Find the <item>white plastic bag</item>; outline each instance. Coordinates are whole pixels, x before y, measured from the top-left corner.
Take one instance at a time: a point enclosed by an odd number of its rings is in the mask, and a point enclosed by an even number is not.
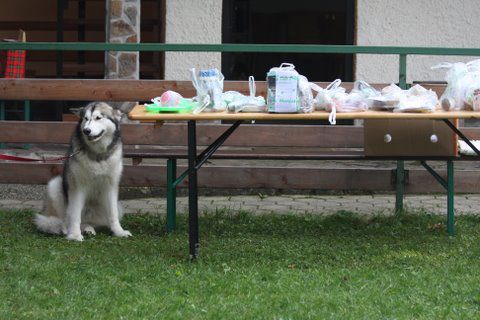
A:
[[[280,113],[296,113],[300,111],[300,95],[298,86],[299,78],[299,74],[295,69],[295,65],[288,63],[283,63],[278,67],[271,68],[267,74],[267,107],[269,112]]]
[[[300,110],[303,113],[310,113],[315,110],[315,106],[316,100],[313,95],[313,91],[317,92],[321,92],[322,88],[316,84],[308,81],[306,77],[300,75],[299,82],[299,90],[300,94],[299,96],[301,105]]]
[[[261,96],[255,97],[256,89],[254,77],[250,75],[249,80],[249,96],[246,96],[238,92],[234,91],[228,91],[223,94],[223,98],[227,105],[227,110],[230,112],[267,112],[266,108],[265,99]]]
[[[360,80],[354,81],[353,88],[351,92],[352,93],[359,93],[366,98],[377,96],[380,94],[379,91],[374,88],[369,84],[367,82]]]
[[[336,79],[325,88],[320,87],[316,88],[317,94],[314,101],[314,110],[321,110],[332,111],[333,99],[339,99],[345,95],[345,88],[340,87],[341,81],[340,79]]]
[[[440,98],[440,102],[443,109],[447,111],[452,110],[461,110],[471,108],[473,103],[473,93],[475,89],[474,86],[480,88],[478,84],[480,81],[480,58],[466,63],[459,62],[455,63],[442,63],[434,66],[430,69],[448,69],[445,79],[447,82],[447,86],[444,92]]]
[[[438,96],[434,91],[425,89],[425,88],[417,84],[408,90],[402,90],[402,94],[400,98],[399,102],[393,111],[396,112],[434,112],[437,106],[438,102]]]
[[[195,68],[190,69],[192,78],[192,83],[198,93],[194,99],[199,103],[199,107],[195,108],[193,111],[194,114],[202,112],[218,112],[225,111],[226,105],[222,97],[224,76],[221,72],[214,68],[212,69],[202,70],[196,71]]]
[[[336,105],[337,109],[337,112],[345,113],[352,112],[361,112],[365,111],[369,108],[368,107],[366,99],[362,93],[358,92],[351,92],[345,96],[341,99],[339,101]]]
[[[318,92],[322,90],[319,86],[314,83],[309,82],[307,78],[296,71],[294,65],[289,63],[282,63],[279,67],[271,68],[267,74],[267,107],[269,112],[286,113],[295,113],[299,112],[304,113],[311,113],[315,108],[315,99],[312,91]]]

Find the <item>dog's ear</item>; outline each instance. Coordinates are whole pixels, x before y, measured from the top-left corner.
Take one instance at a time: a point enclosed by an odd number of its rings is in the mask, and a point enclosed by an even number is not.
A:
[[[82,107],[78,107],[76,108],[71,108],[69,109],[70,111],[71,112],[78,117],[80,118],[78,119],[82,119],[84,115],[85,110],[86,109]]]
[[[121,119],[126,115],[123,112],[118,109],[114,109],[113,114],[114,118],[119,122],[121,122]]]

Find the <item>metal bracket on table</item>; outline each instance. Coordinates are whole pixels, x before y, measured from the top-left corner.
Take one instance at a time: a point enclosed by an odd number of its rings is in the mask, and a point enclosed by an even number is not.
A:
[[[423,167],[445,188],[445,190],[448,190],[448,184],[446,180],[442,177],[431,167],[423,160],[420,161],[420,162]]]
[[[214,153],[242,123],[244,120],[238,120],[209,146],[199,155],[197,157],[196,161],[195,170],[200,169],[203,164],[208,161],[208,160]],[[188,174],[188,168],[175,180],[173,184],[175,187],[183,181]]]

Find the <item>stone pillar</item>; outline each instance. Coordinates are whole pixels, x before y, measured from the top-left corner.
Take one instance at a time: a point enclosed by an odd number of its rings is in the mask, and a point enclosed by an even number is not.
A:
[[[140,42],[140,0],[106,0],[106,42],[117,43],[136,43]],[[105,52],[105,79],[139,79],[139,52],[112,52]],[[137,102],[121,102],[114,105],[124,112],[130,111]]]

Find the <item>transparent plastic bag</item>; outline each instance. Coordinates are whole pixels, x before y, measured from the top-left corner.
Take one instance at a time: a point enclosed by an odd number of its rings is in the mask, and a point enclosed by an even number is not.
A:
[[[340,79],[336,79],[325,88],[320,87],[316,88],[317,94],[314,101],[314,110],[322,110],[331,111],[333,104],[333,99],[338,99],[342,98],[345,94],[346,88],[340,87],[341,81]]]
[[[393,110],[398,104],[401,98],[404,94],[402,89],[393,83],[388,86],[384,87],[378,95],[372,96],[368,98],[370,108],[376,110]]]
[[[316,84],[308,81],[306,77],[300,75],[299,81],[299,85],[300,97],[299,95],[301,105],[300,110],[303,113],[312,113],[315,109],[315,104],[316,100],[313,95],[313,91],[317,92],[321,92],[322,88]]]
[[[340,102],[336,104],[337,110],[337,112],[345,113],[352,112],[362,112],[367,110],[368,109],[368,105],[365,97],[362,93],[358,92],[351,92],[343,97],[343,98],[338,101]]]
[[[190,69],[192,78],[192,83],[196,90],[197,94],[194,99],[198,102],[199,106],[193,110],[193,113],[208,112],[218,112],[225,111],[226,105],[222,97],[224,77],[222,73],[216,69],[199,70],[198,73],[195,68]]]
[[[300,92],[298,86],[299,78],[299,74],[295,69],[295,65],[288,63],[282,63],[279,67],[275,67],[270,69],[266,76],[267,84],[267,107],[269,112],[280,113],[295,113],[299,112],[301,107],[300,98]]]
[[[480,80],[480,58],[466,63],[459,62],[455,63],[442,63],[434,66],[430,69],[436,70],[437,69],[448,69],[445,79],[447,82],[447,86],[444,92],[440,98],[440,102],[443,109],[447,111],[452,110],[461,110],[466,109],[473,104],[472,98],[470,101],[468,95],[476,89],[472,87],[472,83],[478,83]]]
[[[480,111],[480,76],[476,76],[478,77],[471,77],[470,81],[465,92],[465,109],[470,109],[476,111]]]
[[[307,78],[296,71],[294,65],[289,63],[282,63],[279,67],[271,68],[267,75],[267,103],[268,111],[272,112],[287,113],[297,113],[295,112],[308,113],[313,112],[315,108],[315,101],[313,91],[319,92],[322,89],[314,83],[309,82]],[[287,80],[282,80],[283,77]],[[281,88],[280,91],[276,89]]]
[[[362,95],[363,97],[368,98],[372,97],[377,96],[381,93],[366,82],[361,80],[358,80],[354,82],[353,87],[351,93],[358,93]]]
[[[255,80],[253,76],[249,76],[249,96],[246,96],[238,92],[234,91],[228,91],[223,94],[223,98],[227,105],[227,110],[230,112],[267,112],[265,100],[262,96],[255,96],[256,92]]]
[[[399,102],[393,111],[396,112],[434,112],[437,106],[438,102],[438,96],[434,91],[425,89],[425,88],[417,84],[408,90],[402,90],[402,94],[400,97]]]

